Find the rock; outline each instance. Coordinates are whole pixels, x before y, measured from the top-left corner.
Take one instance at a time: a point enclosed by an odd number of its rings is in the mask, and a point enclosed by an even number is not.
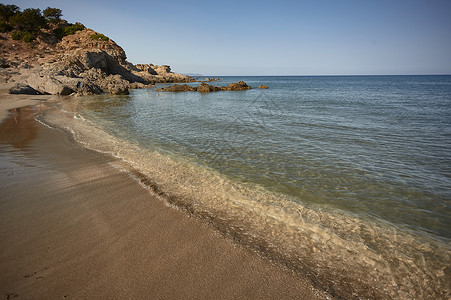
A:
[[[129,91],[127,87],[113,85],[111,86],[110,86],[108,90],[110,94],[115,95],[128,95],[129,93]]]
[[[69,95],[75,91],[64,84],[60,81],[53,77],[48,75],[44,76],[40,76],[39,74],[33,74],[25,80],[29,86],[38,91],[42,94],[65,95]]]
[[[134,82],[129,85],[129,89],[140,89],[154,87],[155,85],[151,83],[147,84],[140,83],[138,82]]]
[[[58,45],[58,48],[66,52],[76,49],[81,49],[90,51],[95,50],[100,50],[104,52],[110,56],[120,64],[126,65],[126,54],[124,50],[118,45],[110,39],[106,41],[92,39],[91,35],[99,33],[87,28],[83,30],[78,31],[71,35],[65,36],[62,40]]]
[[[167,74],[172,73],[171,70],[170,66],[166,65],[163,65],[159,66],[154,66],[153,69],[158,73],[156,74],[161,75],[163,76]]]
[[[188,76],[172,72],[170,66],[166,65],[141,64],[135,65],[127,61],[125,51],[112,40],[94,40],[90,37],[97,32],[86,28],[64,37],[61,41],[56,41],[53,29],[49,28],[42,36],[34,41],[34,48],[21,41],[13,41],[9,35],[0,33],[0,37],[4,37],[1,47],[3,52],[7,54],[0,58],[0,84],[21,83],[20,87],[12,89],[12,93],[22,92],[30,93],[53,94],[63,95],[74,94],[80,95],[97,94],[107,91],[113,94],[128,94],[130,88],[144,88],[152,86],[157,83],[191,82],[195,80]],[[184,87],[180,89],[197,90],[192,87]]]
[[[158,75],[158,73],[153,69],[154,65],[152,64],[137,64],[135,67],[139,70],[145,72],[146,72],[152,75]]]
[[[225,90],[230,91],[239,91],[251,89],[251,87],[247,85],[244,81],[240,81],[237,83],[230,83],[225,89]]]
[[[246,82],[240,81],[237,83],[232,83],[230,84],[226,87],[222,87],[212,86],[205,83],[201,83],[197,88],[195,87],[190,86],[186,85],[187,84],[181,85],[175,84],[171,86],[157,89],[154,91],[171,92],[178,92],[195,91],[203,93],[221,91],[239,91],[251,89],[252,88],[245,83]]]
[[[76,89],[77,94],[82,95],[100,94],[103,93],[103,90],[99,87],[96,85],[86,81],[82,80],[81,80],[77,82],[75,91]]]
[[[73,90],[66,86],[63,86],[61,90],[56,94],[61,95],[69,95],[75,92],[73,91],[75,90]]]
[[[268,87],[264,85],[261,85],[257,87],[260,89],[268,89]]]
[[[9,90],[9,93],[12,94],[22,94],[33,95],[37,95],[42,94],[28,85],[17,83],[19,84],[17,84]]]
[[[170,92],[179,92],[192,91],[196,91],[196,88],[185,84],[181,85],[175,84],[174,85],[162,88],[156,89],[155,90],[155,91]]]
[[[204,93],[209,92],[220,91],[221,89],[220,87],[216,87],[209,85],[205,83],[201,83],[197,88],[196,90],[199,92]]]
[[[10,68],[11,66],[10,64],[6,59],[0,58],[0,68]]]
[[[218,78],[211,78],[207,77],[206,76],[205,81],[209,82],[214,81],[219,81],[222,79]]]

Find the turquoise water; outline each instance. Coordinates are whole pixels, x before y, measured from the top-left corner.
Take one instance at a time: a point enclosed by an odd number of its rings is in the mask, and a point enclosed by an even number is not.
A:
[[[205,94],[193,93],[160,93],[149,90],[135,90],[127,97],[103,97],[87,101],[83,112],[86,117],[104,125],[109,131],[147,147],[170,153],[217,170],[235,180],[261,185],[271,191],[287,195],[296,201],[321,205],[351,212],[364,217],[377,218],[408,229],[446,239],[451,238],[451,76],[347,76],[343,77],[224,77],[220,85],[243,80],[254,88],[261,84],[269,86],[268,90],[255,89],[243,92],[226,92]]]
[[[76,140],[87,147],[119,158],[114,166],[128,173],[168,204],[180,208],[209,223],[223,234],[271,259],[307,276],[319,287],[340,298],[415,299],[448,299],[451,292],[451,76],[336,76],[332,77],[225,77],[217,84],[222,85],[243,80],[254,88],[246,91],[202,94],[193,92],[176,93],[156,92],[152,89],[134,90],[127,96],[102,95],[68,99],[60,102],[61,115],[51,110],[43,118],[47,123],[72,130]],[[260,84],[268,86],[268,90],[256,89]]]

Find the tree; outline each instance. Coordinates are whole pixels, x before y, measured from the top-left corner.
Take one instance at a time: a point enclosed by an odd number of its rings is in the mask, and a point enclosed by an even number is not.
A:
[[[47,27],[47,21],[42,15],[40,9],[35,9],[29,8],[20,13],[15,15],[10,18],[10,22],[13,27],[20,30],[31,32],[36,32],[43,28]]]
[[[51,22],[55,22],[59,21],[62,15],[62,10],[60,9],[48,7],[43,11],[45,18]]]
[[[5,22],[9,22],[9,18],[21,12],[18,6],[14,5],[8,5],[0,4],[0,20],[1,20]]]

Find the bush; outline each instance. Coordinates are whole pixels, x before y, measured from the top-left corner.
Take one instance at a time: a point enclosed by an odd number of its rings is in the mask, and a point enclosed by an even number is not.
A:
[[[77,24],[74,24],[64,28],[64,33],[65,35],[69,35],[73,34],[77,31],[79,31],[85,29],[85,27],[84,25],[80,23],[75,23]]]
[[[1,33],[5,33],[11,31],[13,28],[8,24],[4,21],[2,20],[0,20],[0,31]]]
[[[25,42],[29,43],[35,39],[35,37],[33,33],[26,31],[22,31],[18,30],[20,31],[15,31],[11,33],[11,38],[14,40],[22,40]]]
[[[33,38],[35,38],[33,34],[29,32],[25,32],[22,38],[23,41],[27,43],[29,43],[35,39]]]
[[[58,39],[62,39],[65,36],[74,34],[77,31],[85,29],[85,26],[80,23],[75,23],[77,24],[72,24],[66,27],[60,28],[55,29],[54,32]]]
[[[11,38],[14,40],[19,40],[23,38],[24,34],[24,32],[22,31],[15,31],[11,33]]]
[[[108,37],[102,34],[93,34],[89,37],[93,40],[97,40],[108,41],[109,39]]]

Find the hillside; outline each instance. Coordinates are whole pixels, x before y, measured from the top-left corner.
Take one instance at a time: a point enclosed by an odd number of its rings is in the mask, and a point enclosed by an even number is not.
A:
[[[0,23],[0,79],[1,89],[9,89],[11,93],[44,94],[57,94],[61,95],[78,94],[97,94],[107,92],[114,94],[128,94],[130,88],[143,88],[150,87],[157,83],[187,82],[194,81],[189,76],[173,73],[168,65],[158,66],[151,64],[142,64],[134,65],[128,61],[124,50],[112,40],[102,34],[90,29],[79,23],[71,24],[60,18],[61,10],[50,8],[46,9],[43,16],[39,9],[28,9],[21,11],[14,5],[0,5],[1,10]],[[35,19],[33,24],[25,24],[24,13],[30,20],[30,13]],[[55,14],[45,17],[49,10]]]

